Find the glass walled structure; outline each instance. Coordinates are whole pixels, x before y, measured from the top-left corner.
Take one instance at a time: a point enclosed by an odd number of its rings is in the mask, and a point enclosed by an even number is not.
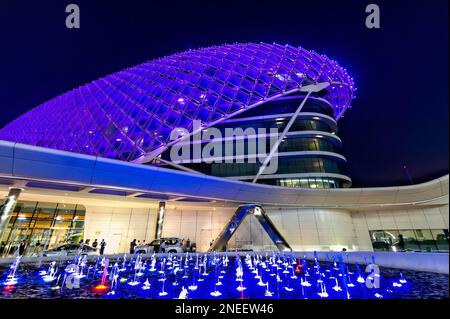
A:
[[[275,186],[243,182],[234,180],[134,164],[19,144],[0,141],[0,173],[3,179],[0,189],[1,195],[7,196],[12,185],[23,187],[20,200],[40,202],[44,195],[48,202],[81,204],[86,207],[84,239],[104,239],[107,243],[106,253],[120,253],[129,251],[129,244],[133,239],[151,241],[155,234],[159,202],[166,201],[162,233],[163,237],[189,238],[191,242],[197,244],[198,251],[207,251],[211,240],[217,236],[233,215],[240,204],[260,202],[274,224],[292,248],[297,251],[342,251],[343,247],[350,251],[374,251],[373,238],[378,242],[385,241],[386,232],[390,232],[393,244],[402,233],[406,249],[417,250],[409,244],[417,240],[420,250],[434,249],[445,250],[445,232],[448,228],[448,175],[423,184],[383,188],[313,189],[287,188],[279,189]],[[239,229],[243,231],[234,240],[239,245],[252,245],[256,247],[266,247],[265,239],[260,235],[265,233],[244,222]],[[31,206],[28,211],[30,218],[41,204],[31,204],[15,211],[16,224],[23,218],[20,214],[26,207]],[[47,217],[46,229],[58,221],[56,210],[61,205],[49,207],[53,218]],[[32,224],[27,223],[21,228],[24,233]],[[375,249],[387,249],[379,244]],[[14,227],[9,227],[7,236]],[[378,232],[374,237],[372,231]],[[60,240],[49,240],[54,243]]]
[[[20,243],[25,242],[27,247],[25,254],[31,254],[43,249],[50,249],[66,243],[79,242],[83,237],[85,215],[86,211],[83,205],[62,204],[39,202],[23,201],[19,201],[16,206],[10,220],[7,228],[3,234],[1,239],[0,256],[6,256],[14,254]]]
[[[202,251],[206,251],[241,203],[258,203],[263,205],[273,223],[293,249],[298,251],[393,250],[403,236],[404,248],[414,250],[448,250],[448,176],[427,183],[402,187],[341,190],[352,182],[345,172],[346,159],[342,154],[342,143],[338,136],[338,121],[348,109],[354,97],[355,87],[346,70],[324,55],[296,46],[259,43],[246,43],[217,46],[183,52],[128,68],[74,89],[30,110],[0,130],[0,189],[8,195],[9,187],[18,186],[31,202],[20,201],[2,238],[1,254],[13,253],[20,241],[28,241],[31,253],[38,241],[47,250],[64,243],[79,241],[84,234],[86,239],[104,238],[107,243],[106,253],[127,252],[132,239],[151,241],[155,233],[159,201],[167,202],[161,236],[188,238]],[[277,149],[278,169],[270,174],[261,174],[257,181],[260,185],[252,184],[260,169],[260,162],[236,161],[217,163],[196,163],[190,158],[182,162],[175,162],[168,154],[183,137],[173,139],[170,134],[179,130],[191,133],[195,122],[201,122],[199,131],[236,129],[275,130],[277,135],[292,124]],[[234,242],[241,246],[265,247],[262,229],[244,223]],[[59,203],[70,195],[72,203],[83,203],[87,209],[80,205],[39,203],[41,191],[47,200]],[[265,136],[263,153],[269,153],[271,136]],[[249,154],[250,138],[244,139],[244,154]],[[201,147],[210,141],[200,139]]]
[[[403,230],[375,230],[369,231],[374,251],[449,251],[449,234],[448,229],[405,229]]]
[[[350,187],[351,179],[345,175],[345,157],[340,154],[342,147],[342,142],[337,135],[338,127],[333,115],[332,105],[324,97],[309,97],[298,116],[285,137],[280,144],[276,153],[278,169],[272,174],[261,174],[257,182],[272,185],[291,187],[318,188],[331,188]],[[271,147],[270,141],[271,135],[269,130],[274,129],[277,135],[283,131],[296,110],[305,97],[304,95],[295,94],[277,99],[228,119],[215,126],[224,138],[212,141],[206,140],[201,141],[202,147],[208,144],[215,144],[220,147],[222,156],[226,155],[226,148],[232,149],[234,154],[230,164],[223,160],[219,163],[196,163],[194,157],[176,163],[205,174],[251,182],[261,166],[260,160],[255,160],[254,154],[258,156],[269,154]],[[227,130],[240,130],[246,133],[240,140],[236,139],[228,140]],[[171,148],[162,154],[162,159],[166,162],[170,161]],[[236,154],[242,154],[245,158],[238,162]],[[259,130],[267,133],[262,137],[258,134]],[[237,152],[239,146],[243,152]],[[263,143],[262,148],[258,143]]]
[[[335,61],[314,51],[288,45],[260,43],[236,43],[186,51],[144,63],[109,75],[61,95],[31,110],[0,130],[0,139],[15,142],[150,165],[161,165],[160,159],[166,159],[164,165],[169,168],[181,169],[175,165],[167,165],[167,152],[175,142],[172,138],[172,133],[179,129],[193,133],[194,123],[200,121],[201,129],[233,127],[250,128],[277,128],[281,132],[305,96],[304,87],[327,84],[311,94],[306,105],[278,150],[279,170],[272,174],[261,174],[258,183],[291,187],[330,188],[349,187],[352,181],[344,173],[345,158],[341,155],[341,142],[337,136],[337,121],[350,106],[356,90],[351,76]],[[188,168],[215,176],[250,181],[260,168],[257,164],[228,163],[224,164],[198,165],[183,163]]]

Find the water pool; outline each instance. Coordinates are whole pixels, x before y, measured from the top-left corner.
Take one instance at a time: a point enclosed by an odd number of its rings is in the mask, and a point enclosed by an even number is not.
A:
[[[164,257],[141,257],[110,259],[103,257],[89,263],[86,258],[76,256],[73,260],[45,263],[40,265],[22,264],[19,260],[10,266],[0,268],[0,299],[17,299],[28,298],[51,299],[59,298],[76,299],[114,299],[118,298],[131,299],[171,299],[178,298],[201,299],[371,299],[394,299],[448,298],[448,275],[411,271],[401,271],[396,269],[380,268],[378,276],[375,272],[365,272],[367,265],[355,265],[347,264],[337,255],[330,260],[323,262],[295,258],[288,254],[272,254],[250,254],[233,257],[226,255],[171,255]]]

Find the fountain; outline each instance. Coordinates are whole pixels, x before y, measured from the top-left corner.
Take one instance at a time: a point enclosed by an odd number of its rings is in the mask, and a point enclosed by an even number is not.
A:
[[[136,259],[134,269],[135,271],[133,281],[129,282],[128,284],[132,286],[135,286],[139,284],[140,282],[136,279],[144,274],[141,271],[142,263],[141,259],[141,255],[138,255]]]
[[[115,291],[117,287],[119,274],[120,271],[118,263],[116,262],[112,268],[112,269],[109,276],[109,280],[111,283],[111,291],[107,294],[110,295],[115,295]]]
[[[263,294],[267,297],[272,297],[273,295],[273,291],[272,293],[269,289],[269,284],[267,281],[266,286],[265,294]]]
[[[401,277],[398,280],[398,282],[396,281],[395,280],[392,284],[393,287],[398,288],[403,287],[401,286],[404,286],[402,285],[407,283],[407,281],[403,276],[402,272],[400,272],[399,276]]]
[[[103,258],[102,262],[103,266],[102,276],[101,283],[98,285],[94,287],[94,291],[98,293],[101,293],[105,291],[110,288],[106,284],[108,273],[109,259]]]
[[[292,279],[296,279],[299,278],[295,275],[295,271],[293,266],[292,269],[290,278]]]
[[[168,255],[166,264],[167,266],[171,266],[172,264],[172,260],[173,258],[176,263],[175,257],[176,259],[176,257],[171,254],[173,253],[169,253]]]
[[[197,270],[194,266],[194,269],[191,274],[192,274],[192,283],[188,287],[189,290],[193,291],[197,290],[198,287],[196,283],[196,276],[198,268],[198,256],[197,254],[196,264],[197,266]]]
[[[243,286],[243,280],[244,282],[243,276],[244,272],[243,271],[242,265],[240,259],[238,261],[238,266],[236,269],[236,281],[238,281],[240,283],[238,287],[236,289],[241,292],[245,290],[247,288]]]
[[[177,265],[173,271],[173,274],[175,278],[175,281],[172,283],[174,286],[178,286],[179,285],[178,280],[177,273],[181,271],[182,271]]]
[[[321,298],[326,298],[330,295],[327,292],[326,288],[323,282],[324,281],[320,281],[319,283],[320,291],[318,294]]]
[[[402,273],[400,271],[400,278],[399,282],[402,284],[408,283],[407,282],[407,281],[404,277]]]
[[[183,286],[178,298],[179,299],[187,299],[188,294],[188,290]]]
[[[348,271],[348,267],[347,270],[347,279],[348,277],[347,287],[351,288],[355,287],[355,286],[351,280],[351,278],[350,274],[352,274]]]
[[[83,273],[85,267],[87,263],[87,255],[85,255],[81,258],[80,256],[77,260],[76,276],[78,280],[79,279],[84,278],[85,276]]]
[[[204,269],[202,275],[202,276],[206,276],[205,277],[209,275],[207,272],[207,261],[208,261],[206,256],[205,254],[204,259],[202,263]]]
[[[62,274],[59,274],[56,280],[55,285],[50,288],[53,290],[61,289],[60,288],[60,286],[58,285],[61,275]]]
[[[222,295],[223,294],[219,291],[218,290],[217,286],[218,286],[216,282],[215,286],[215,290],[209,294],[214,297],[218,297]]]
[[[161,275],[163,275],[162,279],[160,279],[162,282],[162,289],[160,293],[159,291],[159,296],[166,296],[168,294],[165,290],[165,285],[166,277],[164,271],[163,274]]]
[[[16,273],[21,260],[22,256],[17,256],[12,265],[10,266],[10,270],[6,280],[4,283],[5,286],[13,286],[17,284],[18,280],[17,276],[16,278]]]
[[[337,292],[343,291],[341,290],[343,289],[339,286],[338,279],[336,278],[334,278],[335,282],[335,286],[334,286],[331,288]]]
[[[216,259],[214,256],[213,260],[215,277],[215,290],[209,294],[214,297],[218,297],[222,295],[222,293],[218,290],[218,286],[222,286],[222,282],[220,280],[220,276],[218,275],[218,271],[219,263],[220,259]]]
[[[148,278],[147,278],[142,287],[143,290],[149,290],[151,287],[151,285]]]
[[[291,287],[289,283],[289,281],[288,281],[286,286],[284,288],[286,291],[291,292],[295,289]]]
[[[44,272],[44,274],[42,277],[45,282],[51,282],[55,280],[56,279],[57,269],[55,266],[56,266],[56,262],[54,261],[50,263],[50,266],[47,272]]]
[[[123,256],[122,265],[119,270],[121,272],[126,271],[127,269],[127,255],[124,254]]]
[[[126,270],[126,263],[127,259],[125,254],[124,254],[121,266],[122,267],[118,270],[121,272],[127,271]]]
[[[160,274],[164,274],[165,273],[164,269],[165,267],[166,259],[164,258],[161,263],[161,265],[160,263],[161,267],[159,271]]]
[[[365,283],[365,280],[363,276],[362,277],[362,272],[358,263],[356,263],[357,273],[357,282],[362,284]]]
[[[223,265],[224,267],[228,267],[229,260],[228,255],[229,254],[225,254],[225,256],[223,258]]]
[[[152,288],[157,287],[154,293],[146,293],[137,297],[151,298],[169,296],[171,298],[184,299],[191,295],[195,298],[277,298],[362,298],[376,299],[397,297],[411,287],[401,273],[390,281],[389,276],[376,278],[384,281],[389,280],[389,284],[370,290],[365,284],[365,275],[357,264],[353,273],[344,261],[346,255],[339,253],[327,255],[327,260],[319,262],[317,256],[311,261],[307,262],[306,258],[295,258],[291,253],[272,253],[263,254],[251,253],[230,258],[228,254],[213,253],[203,255],[195,254],[171,254],[164,257],[136,255],[132,258],[119,258],[113,262],[103,256],[91,262],[83,255],[65,262],[47,262],[35,273],[39,283],[47,282],[52,284],[46,286],[47,291],[53,291],[53,295],[68,293],[66,289],[58,289],[66,286],[66,281],[71,280],[72,286],[67,285],[68,289],[76,288],[82,291],[87,288],[97,292],[97,296],[104,298],[125,298],[139,291],[151,291]],[[10,294],[25,286],[5,288],[18,282],[17,272],[20,259],[16,259],[9,268],[6,278],[4,292]],[[87,277],[82,286],[75,286],[74,278],[79,279]],[[88,284],[97,278],[99,284],[93,287]],[[20,282],[26,282],[21,278],[25,276],[21,271]],[[68,265],[66,270],[60,271],[64,265]],[[237,283],[230,287],[230,281]],[[367,275],[374,277],[375,273]],[[140,287],[136,291],[135,286]]]
[[[260,272],[261,274],[256,276],[255,275],[255,279],[259,279],[258,283],[256,284],[259,286],[266,286],[266,283],[263,282],[262,277],[262,271]],[[260,263],[261,267],[262,269],[262,266]]]
[[[156,259],[154,254],[152,254],[151,259],[151,264],[149,270],[151,272],[155,272],[156,270],[155,266],[156,264]]]
[[[306,277],[305,280],[302,276],[301,281],[301,286],[306,287],[310,287],[311,285],[311,283],[306,280]]]

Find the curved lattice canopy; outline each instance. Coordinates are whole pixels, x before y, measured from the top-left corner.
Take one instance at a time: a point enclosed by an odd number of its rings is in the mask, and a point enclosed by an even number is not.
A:
[[[193,120],[200,120],[205,127],[249,108],[261,105],[266,100],[294,92],[304,85],[315,81],[319,82],[326,81],[334,83],[327,88],[326,97],[333,107],[336,118],[340,117],[350,104],[354,93],[353,79],[335,61],[311,51],[286,45],[245,43],[217,46],[188,51],[144,63],[107,76],[61,95],[35,108],[16,119],[0,131],[0,139],[87,154],[132,161],[166,145],[169,141],[171,131],[175,128],[191,129]]]

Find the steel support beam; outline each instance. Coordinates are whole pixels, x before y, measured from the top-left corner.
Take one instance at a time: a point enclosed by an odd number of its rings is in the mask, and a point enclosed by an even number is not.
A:
[[[306,102],[311,94],[319,92],[331,84],[327,82],[321,82],[323,83],[318,83],[305,86],[300,89],[301,92],[308,92],[304,98],[299,106],[291,118],[276,142],[271,149],[268,155],[263,162],[254,178],[253,177],[252,183],[256,183],[259,177],[264,171],[273,156],[278,150],[278,148],[284,138],[296,120],[298,116],[303,108]]]
[[[289,245],[264,211],[260,205],[252,204],[239,206],[238,208],[228,223],[219,234],[209,249],[209,251],[226,251],[227,244],[230,239],[247,215],[253,215],[258,220],[273,242],[280,251],[292,250]]]

